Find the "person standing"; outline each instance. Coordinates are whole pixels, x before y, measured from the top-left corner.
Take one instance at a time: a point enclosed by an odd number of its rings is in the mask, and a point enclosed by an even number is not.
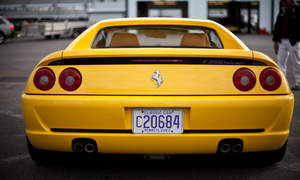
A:
[[[291,0],[280,0],[280,12],[277,17],[275,25],[273,34],[274,48],[275,54],[277,54],[277,62],[279,66],[286,76],[287,66],[287,60],[289,56],[292,62],[293,68],[294,70],[295,86],[291,89],[296,91],[300,89],[300,7],[295,1]]]

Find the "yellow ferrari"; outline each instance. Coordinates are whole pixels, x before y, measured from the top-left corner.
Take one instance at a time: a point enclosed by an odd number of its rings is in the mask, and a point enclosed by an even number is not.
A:
[[[46,57],[34,68],[22,97],[22,103],[29,151],[33,160],[40,161],[45,158],[44,150],[82,153],[163,155],[186,154],[234,154],[248,152],[269,152],[263,157],[275,163],[281,160],[285,152],[294,105],[294,96],[283,73],[275,62],[264,54],[251,50],[232,33],[219,24],[208,20],[164,18],[136,18],[132,19],[119,19],[102,21],[89,28],[73,41],[66,49],[52,53]]]

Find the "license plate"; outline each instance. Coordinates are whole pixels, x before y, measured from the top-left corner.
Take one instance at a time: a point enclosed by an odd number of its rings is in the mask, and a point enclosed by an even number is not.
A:
[[[133,109],[132,114],[132,129],[133,133],[138,134],[182,134],[183,132],[183,110],[181,109],[169,109],[149,108],[141,108],[137,109]]]

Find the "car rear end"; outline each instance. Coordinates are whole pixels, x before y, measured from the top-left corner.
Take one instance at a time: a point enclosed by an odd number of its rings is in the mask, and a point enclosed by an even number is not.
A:
[[[12,37],[14,33],[14,25],[11,23],[6,19],[2,17],[0,17],[0,43],[3,43],[4,42],[6,38]]]
[[[132,154],[185,154],[230,153],[268,151],[278,150],[286,143],[289,133],[289,126],[292,117],[294,98],[289,88],[287,80],[276,64],[268,57],[260,53],[243,48],[243,43],[236,49],[211,47],[207,48],[173,47],[156,48],[152,47],[118,47],[120,46],[133,46],[127,43],[120,43],[123,34],[118,33],[118,44],[113,48],[91,48],[87,49],[79,48],[82,44],[71,44],[72,48],[56,52],[48,56],[37,65],[30,77],[22,98],[24,117],[26,124],[26,133],[31,144],[38,149],[47,150],[73,152],[125,153]],[[163,33],[146,32],[146,36],[153,38],[164,38]],[[96,47],[104,45],[99,39],[99,43],[92,42]],[[191,37],[200,39],[193,29]],[[86,43],[86,34],[78,39]],[[222,47],[230,46],[223,39]],[[192,42],[188,41],[189,46],[194,46]],[[217,46],[218,42],[209,45]],[[131,38],[126,34],[126,39]],[[156,28],[151,27],[151,31]]]
[[[242,146],[241,151],[246,152],[278,149],[284,144],[288,137],[293,105],[293,96],[282,73],[277,66],[254,60],[241,58],[237,60],[218,58],[211,58],[209,51],[205,53],[199,50],[193,53],[201,57],[180,57],[168,58],[162,57],[150,58],[142,57],[118,58],[106,57],[93,59],[87,57],[86,62],[81,59],[74,58],[73,51],[64,51],[64,58],[68,60],[57,60],[45,65],[37,67],[30,78],[27,87],[23,96],[23,107],[27,130],[27,134],[33,144],[42,149],[68,151],[72,151],[72,140],[79,138],[89,138],[94,140],[100,153],[184,154],[189,153],[216,153],[220,142],[227,139],[239,139]],[[151,114],[158,110],[164,111],[177,110],[180,115],[180,122],[175,122],[175,115],[172,124],[182,130],[172,132],[158,132],[153,128],[154,133],[140,133],[148,126],[156,126],[159,114],[147,124],[144,119],[136,123],[143,110]],[[157,87],[151,78],[158,69],[164,78],[164,83]],[[180,50],[170,50],[170,55],[180,54]],[[251,56],[252,51],[243,53]],[[50,87],[43,89],[48,82]],[[99,56],[105,52],[98,51]],[[223,50],[222,55],[229,53]],[[43,85],[39,90],[39,83]],[[45,69],[50,75],[44,73]],[[123,50],[126,54],[129,50]],[[142,125],[146,127],[139,128]]]

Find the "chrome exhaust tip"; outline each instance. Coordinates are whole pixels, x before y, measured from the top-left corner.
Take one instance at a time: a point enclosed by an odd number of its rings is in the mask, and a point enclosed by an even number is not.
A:
[[[234,153],[238,153],[242,151],[242,144],[238,143],[236,144],[234,144],[232,150]]]
[[[97,146],[96,142],[92,139],[88,138],[77,138],[72,140],[72,146],[73,152],[87,153],[90,154],[97,152],[98,152]]]
[[[94,144],[90,143],[87,143],[84,147],[85,152],[90,153],[94,153],[96,149]]]
[[[229,143],[226,143],[222,144],[220,149],[221,153],[229,153],[231,150],[231,145]]]
[[[78,153],[83,151],[83,147],[82,143],[78,142],[73,145],[73,150],[74,152],[78,152]]]

